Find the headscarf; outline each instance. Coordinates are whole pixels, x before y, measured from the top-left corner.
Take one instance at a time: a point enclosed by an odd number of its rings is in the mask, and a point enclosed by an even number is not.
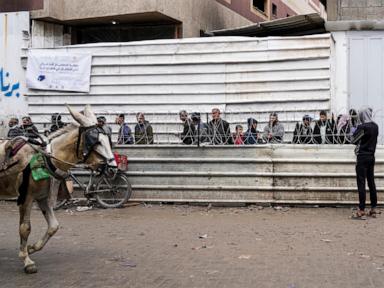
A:
[[[257,123],[256,119],[252,118],[248,118],[247,121],[248,127],[250,127],[254,124]]]
[[[337,130],[339,134],[340,132],[340,131],[344,126],[348,124],[350,120],[350,116],[347,114],[343,114],[339,119],[337,125]]]
[[[368,123],[373,122],[372,117],[372,110],[371,108],[367,108],[359,111],[359,116],[361,123]]]
[[[256,133],[256,129],[253,126],[253,124],[257,124],[257,120],[253,118],[249,118],[247,119],[248,129],[250,129],[252,133]]]

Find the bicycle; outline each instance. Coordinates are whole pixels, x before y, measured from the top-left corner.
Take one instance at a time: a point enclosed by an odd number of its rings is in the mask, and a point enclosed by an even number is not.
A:
[[[84,195],[88,200],[94,197],[99,204],[104,208],[118,208],[123,206],[123,204],[127,202],[131,196],[132,192],[131,186],[127,177],[123,172],[117,169],[108,167],[103,167],[100,171],[95,171],[88,169],[90,173],[89,180],[86,184],[79,180],[79,178],[71,170],[69,176],[78,186],[83,191]],[[72,200],[72,197],[61,201],[57,201],[54,207],[55,210],[59,209]]]

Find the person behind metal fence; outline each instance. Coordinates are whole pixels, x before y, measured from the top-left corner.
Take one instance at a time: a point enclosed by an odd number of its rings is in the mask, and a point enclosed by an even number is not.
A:
[[[135,139],[135,144],[152,144],[154,143],[153,136],[153,129],[149,122],[150,121],[145,120],[145,116],[143,112],[140,112],[136,114],[137,123],[135,127],[135,135],[134,133]]]
[[[60,114],[58,113],[56,113],[51,116],[51,125],[49,130],[49,134],[50,133],[54,132],[60,129],[66,125],[61,119],[62,119]]]
[[[244,139],[243,126],[241,125],[236,125],[235,129],[235,133],[232,134],[233,143],[236,145],[244,145]]]
[[[18,125],[19,124],[19,120],[17,118],[13,117],[9,119],[8,125],[9,129],[7,134],[7,138],[14,138],[18,136],[23,136],[24,134],[23,132]]]
[[[319,120],[315,122],[314,133],[313,131],[314,137],[313,137],[315,145],[316,144],[333,144],[335,143],[335,139],[334,135],[336,134],[336,130],[334,121],[333,116],[331,120],[327,119],[327,114],[323,109],[320,113],[320,118]]]
[[[351,118],[349,114],[342,114],[338,116],[336,128],[337,130],[337,134],[335,137],[335,142],[341,144],[351,144],[352,139],[350,138],[352,137],[351,130],[352,126],[351,122]]]
[[[302,119],[302,123],[297,123],[294,131],[292,144],[293,143],[298,144],[313,144],[313,130],[311,126],[311,124],[312,118],[308,115],[304,115]]]
[[[105,116],[98,116],[97,119],[97,126],[103,129],[105,133],[109,138],[110,142],[112,143],[111,139],[112,137],[112,129],[108,124],[107,126],[107,121]],[[112,148],[112,145],[111,146]]]
[[[23,134],[25,137],[33,139],[40,138],[38,131],[38,130],[34,124],[33,123],[31,117],[27,116],[23,116],[25,117],[22,117],[22,124],[20,127],[21,131],[22,129]]]
[[[182,121],[183,125],[183,131],[180,136],[183,144],[189,145],[193,144],[195,140],[195,136],[196,132],[195,126],[192,120],[189,116],[187,112],[188,111],[183,110],[179,112],[179,119]]]
[[[278,118],[278,114],[273,112],[274,113],[271,113],[269,118],[269,122],[264,128],[263,139],[268,143],[281,143],[283,142],[284,132],[285,134],[283,125],[279,122]]]
[[[125,115],[123,114],[119,114],[116,118],[116,124],[120,125],[119,132],[118,130],[118,135],[117,144],[133,144],[133,139],[131,130],[127,123],[125,123]]]
[[[369,108],[359,111],[359,116],[361,123],[353,134],[352,143],[356,145],[355,153],[357,157],[356,166],[356,174],[359,197],[359,208],[354,218],[361,219],[365,214],[365,207],[366,197],[365,184],[367,179],[370,194],[371,210],[369,211],[369,215],[374,217],[376,216],[377,194],[374,177],[375,154],[378,135],[378,126],[372,119],[372,109]]]
[[[248,128],[244,135],[244,143],[245,145],[262,144],[263,142],[261,133],[257,129],[258,122],[256,119],[252,118],[248,118],[247,120]]]
[[[199,112],[193,112],[191,115],[191,119],[195,128],[195,139],[194,144],[195,144],[199,141],[200,143],[204,143],[211,142],[210,140],[209,133],[209,127],[207,123],[203,123],[201,120],[201,116]]]
[[[229,123],[221,118],[221,113],[219,109],[217,108],[213,108],[212,111],[212,120],[208,123],[209,129],[209,133],[212,140],[212,144],[217,145],[229,144],[233,144],[232,138],[231,136],[230,127]]]
[[[356,130],[359,123],[359,119],[357,111],[354,109],[350,109],[349,111],[350,119],[351,132],[352,136],[353,134]]]

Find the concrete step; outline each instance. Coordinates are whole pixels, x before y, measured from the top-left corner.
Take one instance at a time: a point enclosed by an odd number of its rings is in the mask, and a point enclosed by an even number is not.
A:
[[[353,146],[329,145],[267,145],[238,147],[228,146],[210,146],[201,148],[178,145],[153,145],[151,146],[116,146],[119,152],[128,155],[129,169],[126,173],[133,187],[132,201],[205,202],[258,203],[324,204],[329,205],[357,203],[357,194],[355,174],[355,157],[353,153]],[[379,193],[379,200],[384,194],[384,146],[378,146],[376,156],[376,183]],[[87,177],[81,171],[81,178],[85,181]]]

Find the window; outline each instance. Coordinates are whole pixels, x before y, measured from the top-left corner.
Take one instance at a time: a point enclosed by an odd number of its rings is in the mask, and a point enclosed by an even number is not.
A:
[[[253,0],[253,6],[259,10],[263,12],[266,12],[266,7],[265,3],[266,5],[266,0]]]
[[[276,4],[272,4],[272,14],[273,16],[277,16],[277,5]]]

